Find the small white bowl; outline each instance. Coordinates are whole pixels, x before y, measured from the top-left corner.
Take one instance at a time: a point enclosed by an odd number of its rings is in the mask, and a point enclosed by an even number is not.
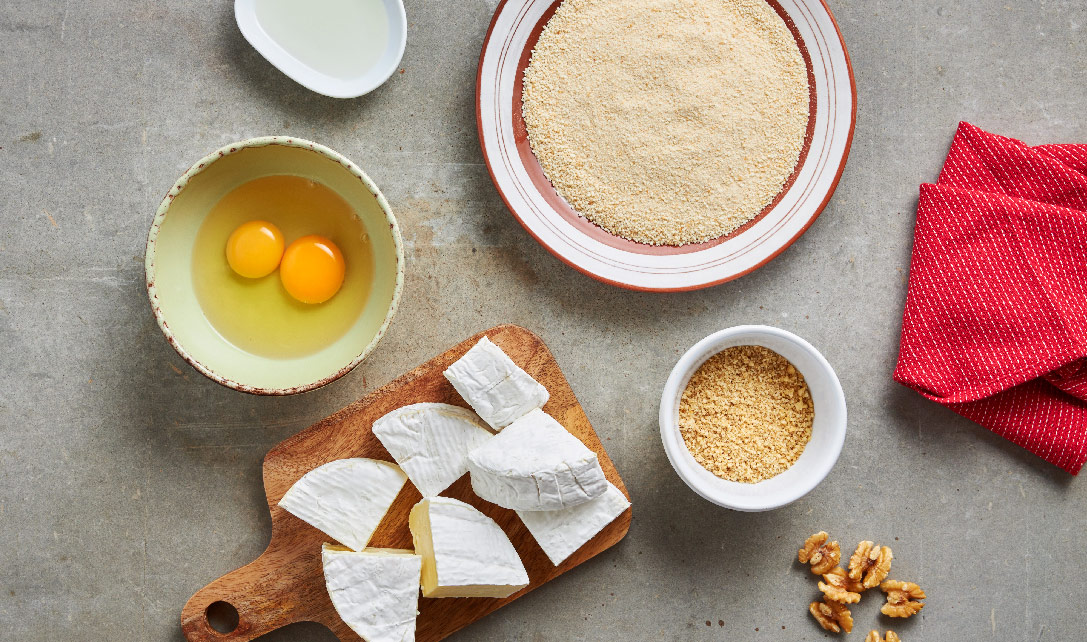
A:
[[[377,62],[368,68],[360,67],[357,74],[349,78],[342,78],[329,75],[308,65],[290,52],[263,28],[258,19],[256,5],[261,0],[235,0],[235,17],[241,32],[248,42],[268,61],[293,80],[313,91],[334,98],[353,98],[369,93],[385,82],[398,67],[406,48],[407,28],[406,12],[402,0],[382,0],[387,15],[389,32],[385,49]]]
[[[683,481],[700,496],[718,505],[740,511],[766,511],[791,503],[814,489],[826,476],[836,463],[844,443],[847,414],[845,399],[840,383],[833,369],[823,356],[810,344],[792,333],[769,326],[748,325],[729,328],[710,335],[696,344],[683,355],[673,369],[665,385],[661,400],[659,420],[663,444],[670,462]],[[704,362],[724,349],[743,345],[763,346],[783,356],[804,376],[813,399],[814,417],[811,439],[797,462],[784,472],[770,479],[754,484],[739,483],[722,479],[702,467],[688,450],[679,429],[678,415],[680,399],[691,377]]]

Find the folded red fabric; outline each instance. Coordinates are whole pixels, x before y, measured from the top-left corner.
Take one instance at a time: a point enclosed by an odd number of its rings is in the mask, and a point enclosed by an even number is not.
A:
[[[1087,145],[1046,145],[1031,147],[1013,139],[998,136],[961,122],[937,183],[921,186],[896,380],[1076,475],[1087,457]]]

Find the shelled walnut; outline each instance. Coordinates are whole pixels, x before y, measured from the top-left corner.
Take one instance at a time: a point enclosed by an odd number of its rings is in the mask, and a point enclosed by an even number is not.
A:
[[[824,530],[807,538],[802,548],[798,552],[798,558],[800,562],[810,564],[812,573],[819,575],[828,573],[837,566],[841,558],[840,544],[836,541],[827,542],[829,536]]]
[[[924,607],[924,603],[915,600],[926,599],[925,593],[916,583],[887,580],[880,585],[881,590],[886,594],[887,603],[881,607],[881,612],[887,616],[904,618],[909,617],[918,612]]]
[[[853,623],[851,613],[846,605],[833,601],[825,600],[821,602],[811,602],[809,609],[812,615],[823,629],[837,633],[844,630],[847,634],[852,631]]]
[[[826,598],[833,601],[848,604],[860,602],[861,592],[866,589],[861,583],[851,579],[847,576],[846,571],[840,567],[836,567],[831,571],[823,575],[824,581],[818,583],[819,590],[823,592]]]
[[[862,541],[858,545],[848,564],[850,578],[856,581],[861,581],[865,589],[872,588],[880,584],[889,573],[893,556],[892,550],[886,546],[879,546],[870,541]]]
[[[877,545],[870,541],[861,541],[843,569],[838,564],[841,560],[841,550],[838,541],[830,541],[827,532],[821,531],[809,537],[798,551],[798,558],[801,563],[810,565],[811,571],[824,579],[816,583],[823,596],[823,602],[810,602],[809,612],[824,630],[836,633],[851,631],[854,621],[847,605],[859,603],[864,591],[877,586],[886,594],[886,603],[881,606],[881,612],[890,617],[907,618],[922,610],[926,593],[916,583],[885,579],[890,572],[893,556],[890,547]],[[882,638],[878,630],[871,630],[864,642],[902,642],[894,631],[887,631]]]

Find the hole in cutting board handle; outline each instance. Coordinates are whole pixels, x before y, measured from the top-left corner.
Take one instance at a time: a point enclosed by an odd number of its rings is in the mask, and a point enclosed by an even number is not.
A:
[[[227,602],[223,601],[216,601],[209,605],[205,611],[205,617],[210,628],[220,634],[228,634],[237,629],[239,622],[239,614],[236,608]]]

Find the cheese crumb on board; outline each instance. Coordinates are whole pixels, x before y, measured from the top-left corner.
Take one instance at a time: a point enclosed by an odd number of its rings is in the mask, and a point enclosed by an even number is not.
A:
[[[296,482],[279,501],[278,505],[353,550],[360,551],[366,547],[372,535],[407,480],[405,473],[396,464],[365,458],[350,458],[329,462],[309,472]]]
[[[473,490],[479,497],[503,507],[516,510],[559,510],[582,504],[604,493],[608,485],[596,454],[549,415],[537,409],[517,420],[496,436],[469,454],[469,468]]]
[[[810,439],[814,415],[813,402],[804,377],[783,357],[765,347],[748,345],[727,348],[709,359],[694,373],[682,395],[679,410],[679,427],[686,446],[698,463],[718,477],[736,482],[757,483],[782,473],[797,461]]]
[[[468,504],[452,498],[436,497],[424,499],[413,507],[409,516],[409,524],[416,552],[422,556],[422,595],[429,598],[452,597],[507,597],[529,584],[529,578],[520,557],[504,532],[494,521]]]
[[[546,389],[512,361],[504,351],[484,336],[480,341],[442,373],[482,419],[496,430],[500,430],[534,409],[542,408],[550,397]]]
[[[358,552],[342,547],[325,544],[322,550],[322,565],[327,590],[332,603],[339,616],[353,631],[368,642],[409,642],[414,640],[416,624],[422,558],[409,550],[368,548]]]
[[[622,491],[608,482],[608,488],[603,494],[583,504],[557,511],[517,511],[520,518],[554,565],[558,566],[613,521],[629,507],[630,503]]]
[[[531,147],[549,180],[576,211],[612,234],[651,245],[683,245],[717,238],[748,222],[773,201],[793,172],[804,143],[810,112],[808,76],[802,53],[784,20],[763,0],[564,0],[541,34],[524,75],[522,110]]]
[[[484,443],[494,435],[473,412],[460,407],[442,403],[418,403],[399,408],[383,416],[373,424],[373,432],[408,476],[424,497],[436,496],[468,471],[467,454]]]

